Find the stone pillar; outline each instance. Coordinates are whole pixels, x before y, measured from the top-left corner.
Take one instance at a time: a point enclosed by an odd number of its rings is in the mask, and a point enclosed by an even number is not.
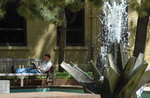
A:
[[[0,93],[10,93],[10,81],[8,80],[0,80]]]

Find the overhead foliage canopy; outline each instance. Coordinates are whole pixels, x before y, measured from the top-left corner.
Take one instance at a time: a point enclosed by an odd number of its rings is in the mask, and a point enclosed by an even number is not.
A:
[[[102,7],[103,5],[103,0],[90,0],[88,1],[94,4],[94,5],[98,7]]]
[[[5,7],[8,1],[9,0],[0,0],[0,19],[4,17],[6,13]]]
[[[81,10],[83,7],[84,9],[85,1],[86,0],[0,0],[0,19],[4,17],[6,13],[7,3],[13,2],[18,3],[18,8],[17,10],[19,15],[23,16],[28,19],[35,19],[35,17],[38,18],[36,17],[46,20],[44,21],[49,21],[53,23],[54,23],[59,26],[65,23],[61,18],[62,8],[66,8],[72,11],[73,12]],[[139,16],[142,17],[146,16],[150,14],[150,0],[141,0],[141,2],[138,1],[140,0],[127,0],[128,5],[129,3],[129,8],[134,10],[138,12]],[[101,8],[103,4],[103,0],[87,0],[96,6],[101,6]]]
[[[64,23],[66,22],[61,19],[62,8],[66,8],[74,12],[74,11],[78,11],[82,9],[83,7],[84,9],[85,1],[83,0],[0,0],[0,18],[4,18],[4,17],[6,13],[7,3],[18,3],[18,7],[17,10],[19,15],[23,16],[28,19],[32,19],[39,18],[44,20],[50,22],[54,23],[59,26],[63,24]]]
[[[141,2],[138,1],[140,0],[128,0],[129,8],[130,8],[136,11],[140,17],[144,17],[145,16],[150,15],[150,0],[141,0]]]
[[[18,5],[17,11],[19,15],[20,15],[26,18],[27,19],[32,19],[39,18],[49,22],[55,23],[56,25],[60,26],[66,22],[62,19],[61,15],[63,7],[64,8],[66,8],[72,11],[72,12],[79,11],[84,8],[85,4],[85,0],[0,0],[0,19],[5,17],[7,5],[9,3],[17,3]],[[87,0],[97,6],[102,6],[103,2],[103,0]]]

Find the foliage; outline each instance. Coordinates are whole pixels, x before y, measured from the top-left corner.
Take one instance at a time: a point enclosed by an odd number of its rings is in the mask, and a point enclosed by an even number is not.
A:
[[[51,22],[59,26],[60,26],[66,22],[62,19],[62,17],[61,16],[63,8],[66,8],[72,11],[78,11],[85,7],[83,6],[85,5],[84,0],[18,0],[20,1],[16,0],[1,0],[0,3],[0,18],[4,18],[4,17],[6,13],[7,2],[8,3],[17,3],[18,5],[18,6],[17,10],[18,14],[26,18],[27,19],[32,19],[39,18],[46,21]]]
[[[57,25],[57,26],[61,26],[62,24],[66,23],[62,18],[62,16],[61,16],[63,8],[66,8],[72,11],[72,12],[79,11],[84,8],[85,4],[85,0],[0,0],[0,18],[4,18],[4,17],[7,12],[6,11],[7,3],[17,3],[18,5],[17,11],[19,15],[20,15],[26,18],[27,19],[32,19],[39,18],[49,22],[51,22]],[[94,5],[98,6],[102,6],[103,2],[103,0],[88,0],[88,1],[93,3]]]
[[[90,2],[94,4],[94,5],[98,7],[102,7],[103,5],[103,0],[89,0]]]
[[[93,77],[93,73],[91,72],[86,72],[87,75],[91,77]]]
[[[73,79],[73,78],[69,73],[64,71],[65,72],[56,72],[56,79]]]
[[[128,0],[129,8],[135,10],[141,18],[142,17],[149,15],[147,14],[150,14],[150,0],[141,0],[141,2],[138,1],[140,0]]]
[[[0,20],[2,17],[3,19],[6,13],[5,7],[8,1],[9,0],[0,0]]]

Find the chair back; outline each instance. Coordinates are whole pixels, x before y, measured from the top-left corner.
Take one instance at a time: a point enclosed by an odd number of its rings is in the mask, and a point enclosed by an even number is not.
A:
[[[54,66],[50,67],[50,69],[45,73],[53,73],[55,71],[56,67],[57,66]]]

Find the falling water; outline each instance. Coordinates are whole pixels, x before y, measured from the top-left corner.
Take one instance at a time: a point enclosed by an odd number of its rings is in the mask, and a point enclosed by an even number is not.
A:
[[[118,44],[121,43],[123,44],[124,48],[124,52],[127,52],[128,41],[128,37],[129,33],[127,30],[128,30],[128,20],[127,5],[126,0],[103,0],[104,2],[103,12],[102,13],[100,17],[100,21],[102,25],[101,30],[101,34],[100,32],[101,38],[101,43],[100,54],[98,56],[97,66],[102,74],[102,76],[104,73],[105,66],[106,67],[108,67],[107,55],[108,53],[112,53],[117,63],[117,58]],[[143,90],[144,86],[136,92],[138,98],[142,98],[141,95],[141,94]],[[103,76],[100,79],[103,81]]]
[[[122,42],[125,48],[128,43],[127,39],[128,37],[127,27],[128,19],[128,13],[126,12],[127,8],[126,0],[102,0],[104,1],[104,5],[102,15],[100,17],[100,21],[102,25],[101,32],[101,46],[100,53],[98,59],[98,61],[97,66],[103,75],[104,71],[104,68],[108,66],[107,58],[107,54],[110,53],[112,53],[115,58],[117,59],[117,54],[118,44]]]

